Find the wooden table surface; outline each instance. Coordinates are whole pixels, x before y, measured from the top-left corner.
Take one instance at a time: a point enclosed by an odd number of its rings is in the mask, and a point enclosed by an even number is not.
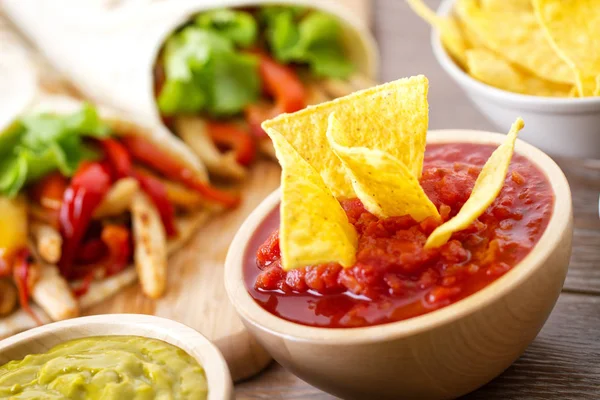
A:
[[[600,399],[600,220],[598,214],[598,202],[600,191],[600,160],[556,159],[570,182],[574,203],[575,223],[573,253],[566,283],[557,305],[541,333],[520,359],[502,375],[481,389],[465,397],[467,399]],[[424,74],[430,79],[430,129],[465,128],[495,130],[489,122],[476,111],[454,82],[447,76],[434,59],[429,42],[430,30],[424,23],[413,15],[403,0],[375,0],[373,13],[375,34],[381,49],[381,80],[386,81],[417,74]],[[322,400],[335,398],[305,383],[275,363],[259,376],[236,386],[236,399],[299,399]],[[428,0],[428,5],[437,6],[440,0]]]

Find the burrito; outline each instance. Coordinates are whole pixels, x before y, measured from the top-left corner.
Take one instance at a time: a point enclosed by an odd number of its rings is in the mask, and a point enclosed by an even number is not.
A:
[[[67,97],[37,95],[24,111],[0,132],[0,298],[0,337],[51,320],[61,320],[79,315],[80,311],[97,303],[139,278],[143,294],[151,298],[160,298],[167,289],[167,260],[210,214],[238,203],[238,196],[211,186],[203,166],[184,144],[162,127],[144,124],[140,119],[108,109],[99,108]]]
[[[349,10],[334,1],[207,1],[189,0],[162,2],[140,2],[124,1],[111,6],[90,2],[62,1],[66,7],[58,7],[54,1],[7,0],[5,4],[6,11],[59,69],[73,80],[85,94],[96,100],[160,121],[173,133],[181,138],[206,166],[210,176],[241,180],[259,152],[274,155],[270,140],[261,128],[261,123],[281,113],[291,113],[309,105],[329,100],[372,85],[377,57],[373,40],[368,31]]]

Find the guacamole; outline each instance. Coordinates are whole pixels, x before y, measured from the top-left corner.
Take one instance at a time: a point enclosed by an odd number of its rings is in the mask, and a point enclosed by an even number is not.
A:
[[[53,348],[46,353],[30,355],[21,360],[12,361],[0,367],[0,398],[21,399],[104,399],[206,399],[208,390],[204,369],[188,354],[175,346],[159,340],[130,336],[106,336],[80,339],[66,342]]]

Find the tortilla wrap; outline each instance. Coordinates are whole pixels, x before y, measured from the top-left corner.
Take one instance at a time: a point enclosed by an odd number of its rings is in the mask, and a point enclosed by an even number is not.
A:
[[[144,124],[134,117],[126,117],[121,113],[107,108],[99,107],[98,111],[101,117],[111,125],[117,135],[126,133],[141,135],[163,151],[167,152],[177,159],[184,163],[187,168],[201,178],[206,180],[206,171],[197,159],[183,143],[161,126]],[[12,119],[8,114],[5,108],[2,112],[3,127],[9,124],[20,115],[28,113],[48,112],[62,114],[72,113],[81,107],[82,102],[65,96],[43,94],[36,92],[34,84],[34,90],[28,90],[29,99],[17,98],[20,110],[15,107],[11,108]],[[100,303],[134,282],[138,278],[135,269],[132,265],[118,274],[103,280],[93,282],[85,295],[78,299],[79,306],[82,311]],[[216,210],[210,209],[203,209],[176,219],[179,236],[167,242],[167,251],[169,256],[182,247],[196,230]],[[20,309],[4,318],[0,318],[0,339],[13,334],[36,326],[35,322],[24,310]],[[44,324],[52,320],[46,315],[39,306],[32,304],[32,308]],[[0,87],[7,87],[4,81],[10,79],[9,74],[0,79]],[[28,88],[30,83],[22,81],[15,88],[23,87]],[[23,66],[28,65],[25,60]]]
[[[378,55],[374,40],[365,23],[339,0],[196,0],[152,1],[88,2],[76,0],[61,0],[59,5],[56,0],[3,0],[5,11],[23,31],[64,75],[69,77],[85,94],[99,103],[108,104],[132,113],[149,117],[156,122],[161,122],[155,100],[153,70],[157,56],[165,40],[176,29],[197,13],[215,8],[259,5],[268,3],[304,5],[323,10],[339,17],[342,22],[345,46],[350,58],[357,66],[358,71],[370,78],[376,78]]]

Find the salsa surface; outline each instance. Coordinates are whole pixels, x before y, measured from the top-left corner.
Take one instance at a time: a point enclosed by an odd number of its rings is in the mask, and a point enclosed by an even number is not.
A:
[[[550,184],[542,172],[523,156],[514,154],[503,188],[493,204],[467,229],[454,234],[446,244],[436,249],[422,249],[427,237],[438,224],[430,218],[418,223],[409,216],[380,219],[366,211],[358,199],[342,201],[342,205],[359,235],[357,262],[352,268],[344,269],[337,264],[311,266],[286,272],[281,269],[278,237],[279,209],[274,210],[257,229],[245,252],[245,282],[250,294],[260,306],[281,318],[306,325],[335,328],[362,327],[398,321],[424,314],[458,301],[488,285],[508,271],[526,256],[540,239],[550,219],[554,202],[554,196]],[[439,211],[444,221],[456,215],[469,196],[479,172],[496,147],[487,145],[458,143],[450,144],[428,145],[420,184]]]

